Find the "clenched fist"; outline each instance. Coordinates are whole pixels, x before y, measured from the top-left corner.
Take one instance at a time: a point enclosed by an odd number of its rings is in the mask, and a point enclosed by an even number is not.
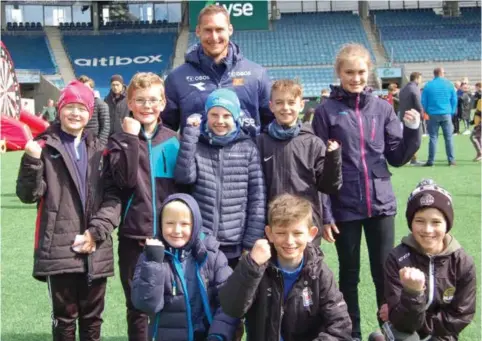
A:
[[[327,151],[330,152],[337,150],[340,146],[340,145],[337,141],[333,140],[328,140],[328,142]]]
[[[421,115],[417,110],[413,109],[406,111],[405,112],[403,118],[403,119],[405,126],[411,129],[418,129],[420,124],[421,116]]]
[[[31,140],[29,140],[26,144],[24,149],[25,153],[32,157],[37,158],[35,159],[40,159],[41,157],[42,148],[37,141]]]
[[[425,274],[417,268],[409,267],[405,267],[399,270],[399,274],[400,280],[403,287],[412,291],[420,292],[424,291],[425,287]]]
[[[125,117],[122,124],[122,128],[125,133],[131,134],[136,136],[139,134],[141,127],[141,126],[140,122],[130,117]]]
[[[256,264],[260,266],[266,263],[271,257],[271,248],[267,239],[260,239],[255,242],[255,243],[250,253],[251,258]]]
[[[186,124],[189,126],[196,127],[200,126],[202,118],[203,117],[199,114],[191,114],[187,119]]]

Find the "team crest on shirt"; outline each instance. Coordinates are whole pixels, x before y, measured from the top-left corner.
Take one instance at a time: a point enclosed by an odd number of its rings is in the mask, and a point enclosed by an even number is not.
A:
[[[455,291],[456,291],[455,287],[450,287],[444,291],[443,295],[443,299],[444,303],[451,303],[454,297]]]
[[[240,77],[238,78],[233,78],[233,82],[232,80],[233,86],[243,86],[244,84],[244,78]]]
[[[312,295],[312,291],[311,288],[307,287],[306,286],[303,290],[301,296],[302,294],[303,305],[304,307],[308,307],[312,305],[313,305]]]

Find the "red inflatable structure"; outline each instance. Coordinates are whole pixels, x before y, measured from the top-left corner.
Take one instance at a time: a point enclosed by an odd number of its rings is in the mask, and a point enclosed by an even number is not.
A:
[[[20,87],[16,75],[13,62],[9,53],[3,42],[0,42],[1,53],[0,58],[0,139],[5,140],[6,150],[23,150],[27,141],[31,139],[44,131],[49,125],[46,121],[26,111],[21,110],[20,95]]]

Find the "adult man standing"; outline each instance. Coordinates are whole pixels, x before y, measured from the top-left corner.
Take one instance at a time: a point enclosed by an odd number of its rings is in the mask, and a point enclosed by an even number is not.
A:
[[[121,75],[113,75],[111,78],[111,89],[108,95],[103,99],[107,104],[109,108],[110,120],[110,135],[118,132],[122,132],[122,123],[124,118],[129,116],[129,111],[127,103],[126,90],[123,79]]]
[[[236,92],[240,100],[242,111],[242,128],[253,137],[259,134],[262,128],[271,122],[274,118],[269,108],[270,88],[271,84],[266,70],[259,65],[243,57],[238,46],[230,41],[233,30],[227,10],[223,6],[209,5],[200,12],[196,29],[196,34],[201,43],[192,47],[186,54],[185,63],[174,70],[168,76],[165,83],[167,102],[166,107],[162,114],[163,123],[174,130],[183,129],[189,116],[193,114],[203,114],[206,99],[211,92],[218,88],[229,88]]]
[[[109,136],[110,130],[110,123],[109,108],[107,104],[101,99],[98,91],[94,90],[95,82],[87,76],[83,75],[78,78],[78,80],[91,89],[94,93],[94,111],[92,116],[85,128],[95,134],[104,145],[107,145],[107,140]]]
[[[421,101],[420,85],[422,84],[422,76],[420,72],[414,72],[410,74],[410,82],[405,85],[399,92],[398,97],[398,107],[400,114],[410,110],[414,109],[421,113],[423,112],[423,109]],[[412,158],[410,162],[411,165],[419,165],[416,154]],[[421,126],[425,124],[422,117]]]
[[[429,135],[429,154],[427,162],[425,166],[433,167],[437,144],[439,127],[442,127],[443,134],[445,142],[446,153],[449,166],[453,166],[456,164],[455,160],[452,135],[453,129],[451,118],[456,114],[457,106],[457,97],[455,89],[451,82],[444,78],[444,68],[436,68],[434,71],[434,79],[426,84],[422,93],[422,104],[425,111],[429,116],[427,124],[427,128]]]

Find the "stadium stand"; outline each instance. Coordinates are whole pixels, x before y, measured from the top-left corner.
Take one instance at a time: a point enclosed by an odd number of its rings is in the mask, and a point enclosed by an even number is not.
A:
[[[298,68],[268,69],[268,73],[271,79],[274,80],[288,78],[297,78],[302,85],[303,83],[304,97],[318,97],[322,88],[329,88],[330,84],[335,83],[335,75],[332,67],[307,67],[305,68]]]
[[[7,47],[14,61],[16,68],[23,69],[36,69],[45,74],[56,74],[56,68],[50,54],[45,35],[36,35],[32,36],[28,35],[2,35],[2,40]]]
[[[104,96],[108,93],[110,85],[110,79],[113,74],[121,74],[127,83],[135,73],[141,71],[147,71],[159,73],[163,73],[170,67],[175,45],[177,34],[172,32],[165,33],[134,33],[87,35],[64,35],[63,42],[72,64],[76,76],[84,74],[89,76],[95,81],[97,90]]]
[[[438,15],[431,9],[415,10],[384,10],[371,12],[371,19],[376,26],[387,55],[392,55],[395,62],[453,61],[470,60],[481,60],[481,36],[480,27],[481,17],[480,8],[462,8],[460,17],[445,17]]]

